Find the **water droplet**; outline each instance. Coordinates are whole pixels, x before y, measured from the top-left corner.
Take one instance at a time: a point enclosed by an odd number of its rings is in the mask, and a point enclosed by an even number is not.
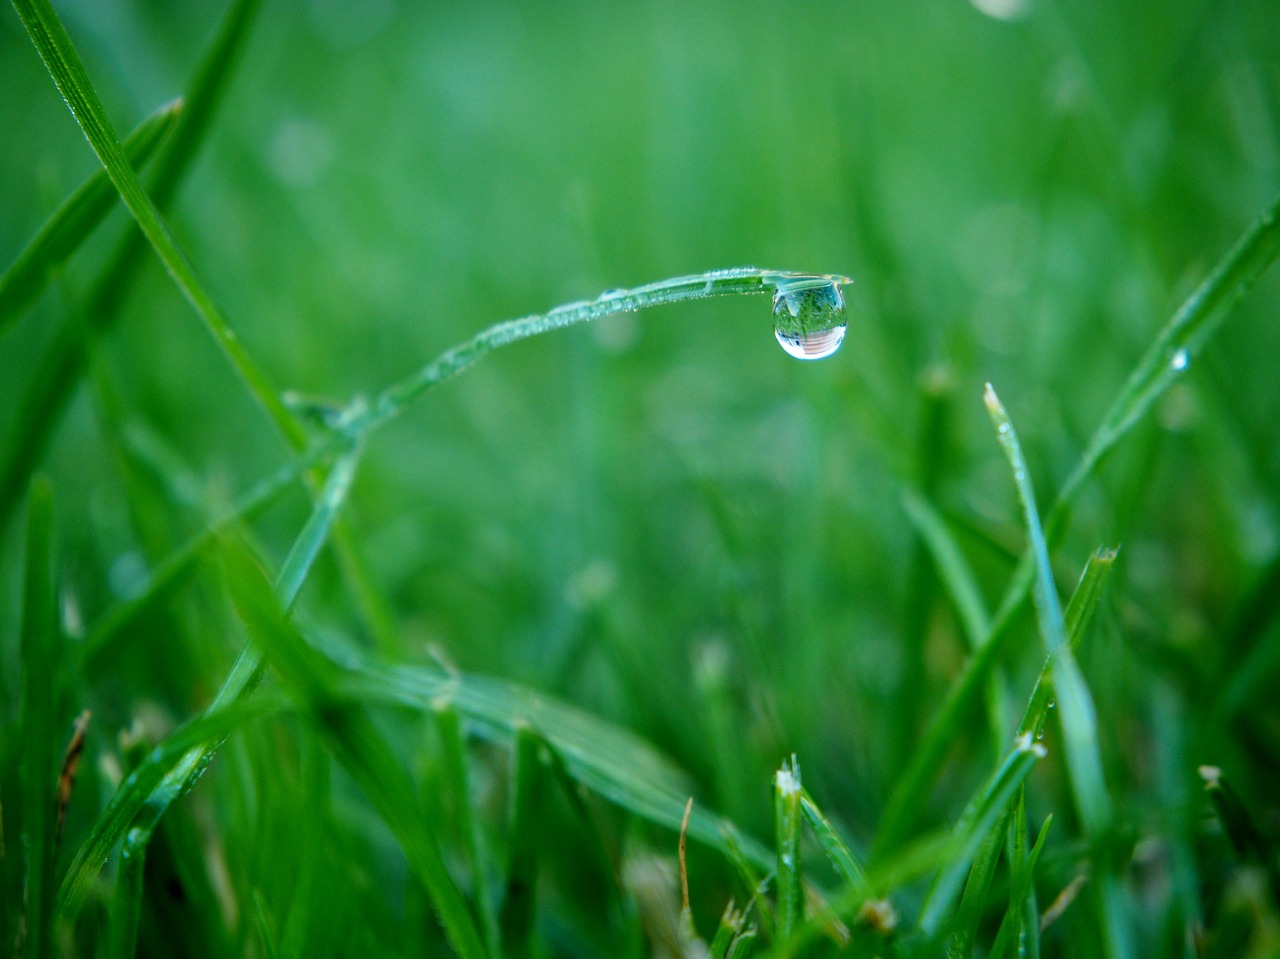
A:
[[[1047,708],[1051,710],[1056,708],[1056,699],[1050,698],[1047,703]]]
[[[773,310],[776,339],[788,354],[798,359],[811,360],[828,357],[839,349],[846,332],[845,304],[839,282],[827,277],[809,277],[779,281],[773,297]]]
[[[1175,371],[1181,372],[1189,367],[1190,358],[1188,350],[1184,349],[1180,349],[1172,357],[1170,363],[1170,367]]]

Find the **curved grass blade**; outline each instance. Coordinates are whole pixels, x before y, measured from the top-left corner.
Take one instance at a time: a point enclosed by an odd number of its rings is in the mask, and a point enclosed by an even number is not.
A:
[[[279,394],[236,335],[196,275],[194,269],[178,245],[151,197],[145,192],[119,144],[97,94],[70,39],[48,0],[14,0],[14,5],[49,72],[75,118],[135,220],[186,299],[196,311],[249,392],[296,449],[306,444],[303,429],[284,404]]]
[[[1109,453],[1174,381],[1163,371],[1162,360],[1167,357],[1171,368],[1180,350],[1201,350],[1234,307],[1273,263],[1280,251],[1280,196],[1276,197],[1164,327],[1119,394],[1090,441],[1083,459],[1059,492],[1046,524],[1046,542],[1054,543],[1065,528],[1072,501],[1087,482],[1092,479]],[[969,709],[999,658],[1015,617],[1031,591],[1035,575],[1029,552],[1020,562],[992,622],[989,638],[966,664],[909,763],[893,788],[874,846],[878,853],[894,848],[906,839],[927,793],[960,726],[958,720]]]
[[[743,267],[723,269],[694,275],[663,280],[626,290],[612,290],[593,300],[559,306],[547,312],[498,323],[483,330],[467,341],[444,352],[418,371],[384,390],[363,417],[353,422],[352,427],[362,434],[396,415],[409,403],[433,386],[467,368],[497,348],[527,338],[570,326],[593,321],[608,316],[668,304],[716,296],[773,292],[782,285],[815,282],[843,285],[853,282],[847,276],[821,275]]]
[[[56,275],[62,266],[108,214],[117,198],[117,194],[104,170],[99,169],[82,183],[58,208],[0,277],[0,338]],[[156,148],[173,129],[183,105],[181,100],[174,100],[155,111],[127,136],[122,145],[125,156],[135,167],[146,163]]]
[[[267,693],[194,718],[172,733],[150,751],[144,760],[126,777],[94,824],[90,835],[78,850],[58,892],[56,911],[59,919],[68,920],[74,918],[89,891],[89,887],[113,849],[124,839],[135,816],[162,782],[167,771],[193,749],[221,741],[242,725],[292,711],[290,704],[278,695]]]
[[[596,794],[646,820],[677,832],[682,822],[686,800],[693,792],[685,774],[640,738],[545,695],[496,678],[449,673],[423,666],[386,666],[351,650],[340,655],[345,671],[343,693],[355,701],[394,704],[418,710],[433,709],[439,702],[450,702],[473,723],[477,734],[508,743],[520,726],[526,724],[546,739],[571,776]],[[695,805],[689,823],[689,835],[729,856],[733,844],[758,869],[773,870],[775,855],[758,842],[739,834],[731,822]]]
[[[71,394],[83,375],[87,354],[81,323],[66,323],[60,327],[40,360],[34,364],[34,374],[18,405],[18,434],[0,450],[0,530],[6,526],[8,517],[36,465]],[[209,49],[202,58],[182,99],[183,106],[171,135],[163,144],[153,166],[151,197],[157,206],[164,210],[172,200],[195,155],[225,90],[261,0],[236,0],[231,4]],[[139,230],[131,227],[99,278],[82,313],[91,330],[106,330],[117,320],[124,295],[141,262],[147,244]]]
[[[279,600],[257,567],[243,553],[232,556],[228,565],[228,581],[232,599],[255,644],[260,646],[329,750],[369,798],[398,841],[415,873],[424,885],[453,948],[465,959],[478,959],[488,955],[468,908],[447,870],[433,833],[415,798],[412,786],[396,755],[358,705],[337,696],[340,668],[313,649],[287,621]]]

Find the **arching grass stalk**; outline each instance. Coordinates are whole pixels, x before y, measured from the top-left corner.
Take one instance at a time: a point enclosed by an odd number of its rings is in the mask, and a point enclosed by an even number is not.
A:
[[[673,303],[724,295],[783,292],[814,287],[837,288],[853,281],[847,276],[811,274],[740,267],[663,280],[627,290],[610,290],[594,300],[567,304],[546,312],[496,324],[442,354],[415,373],[384,390],[370,406],[366,414],[352,420],[350,427],[361,435],[397,415],[403,407],[433,386],[465,369],[498,347],[544,333],[622,313]]]
[[[360,447],[371,431],[392,419],[433,386],[459,372],[500,346],[553,330],[651,306],[722,295],[775,292],[818,282],[837,286],[851,282],[848,277],[736,268],[665,280],[632,289],[610,291],[595,300],[558,307],[546,313],[498,323],[437,357],[417,372],[382,391],[372,405],[357,399],[331,425],[331,432],[315,441],[301,457],[302,464],[316,463],[336,450],[350,451],[333,466],[326,488],[277,579],[277,592],[284,610],[290,609],[347,493]],[[118,791],[68,872],[59,897],[59,911],[65,918],[77,912],[87,885],[135,815],[146,808],[142,826],[151,830],[169,804],[192,787],[216,752],[218,744],[211,741],[175,759],[172,752],[157,753],[145,764],[147,780],[158,784],[151,793],[135,787]],[[203,534],[175,554],[170,575],[157,575],[145,591],[104,616],[111,630],[92,650],[99,656],[110,635],[118,635],[131,617],[148,606],[154,593],[163,590],[212,537]],[[250,646],[243,651],[205,715],[242,701],[254,688],[261,669],[261,654]],[[257,487],[240,505],[248,512],[278,493],[289,477],[306,472],[296,463]],[[713,841],[720,821],[699,822],[703,836]],[[229,526],[238,514],[234,510],[219,522]],[[660,820],[665,809],[647,810],[649,817]],[[163,771],[151,767],[152,762],[165,762]]]

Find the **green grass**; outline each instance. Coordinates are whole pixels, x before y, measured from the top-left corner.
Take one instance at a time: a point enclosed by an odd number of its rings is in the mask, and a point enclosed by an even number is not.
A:
[[[0,947],[23,955],[900,956],[1269,956],[1278,949],[1280,717],[1270,695],[1280,663],[1280,459],[1275,455],[1280,239],[1280,15],[1272,4],[1015,4],[1012,20],[983,3],[914,9],[890,4],[414,7],[226,3],[219,9],[17,1],[0,25],[0,171],[0,571]],[[849,332],[834,358],[796,363],[772,336],[771,293],[789,336],[804,338],[844,286]]]

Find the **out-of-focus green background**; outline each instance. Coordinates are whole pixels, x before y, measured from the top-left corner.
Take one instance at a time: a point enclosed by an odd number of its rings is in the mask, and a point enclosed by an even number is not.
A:
[[[416,3],[268,2],[229,95],[169,222],[242,339],[281,386],[342,400],[378,389],[491,322],[660,278],[735,265],[850,274],[848,339],[831,361],[796,363],[773,342],[767,299],[732,298],[663,308],[513,345],[436,390],[372,443],[351,502],[351,517],[413,657],[430,647],[463,669],[515,678],[646,735],[696,775],[707,800],[762,835],[769,830],[768,782],[782,755],[798,752],[809,789],[862,841],[872,834],[890,785],[966,649],[900,505],[900,492],[936,461],[935,503],[951,518],[994,606],[1024,541],[1009,476],[980,400],[983,382],[994,382],[1022,435],[1042,500],[1049,503],[1129,370],[1166,319],[1275,192],[1280,179],[1280,7],[1272,0],[886,2]],[[1224,763],[1250,796],[1273,791],[1280,734],[1264,668],[1234,706],[1247,729],[1162,767],[1159,745],[1168,728],[1197,729],[1229,671],[1216,640],[1280,549],[1279,280],[1270,275],[1088,492],[1055,563],[1065,592],[1094,546],[1123,543],[1121,566],[1082,662],[1098,706],[1108,778],[1134,822],[1184,800],[1195,762]],[[190,504],[133,516],[92,395],[81,390],[43,462],[57,489],[69,601],[85,623],[126,593],[151,562],[135,526],[173,545],[288,454],[165,275],[152,263],[95,363],[127,413],[194,483]],[[0,260],[8,261],[95,161],[12,13],[0,12]],[[57,4],[120,133],[182,89],[223,5],[90,0]],[[181,718],[206,702],[235,645],[216,635],[200,650],[140,635],[100,688],[103,729],[154,701]],[[75,312],[124,219],[119,212],[0,347],[0,444],[15,434],[14,406],[50,328]],[[332,630],[360,630],[334,568],[322,565],[302,597],[302,614]],[[302,495],[261,520],[278,560],[306,513]],[[1010,669],[1020,698],[1042,654],[1029,616]],[[936,799],[942,819],[985,766],[959,763]],[[11,518],[0,548],[6,597],[17,595],[19,523]],[[937,441],[920,439],[924,392],[939,396],[946,420]],[[716,718],[706,692],[724,681],[728,713]]]

